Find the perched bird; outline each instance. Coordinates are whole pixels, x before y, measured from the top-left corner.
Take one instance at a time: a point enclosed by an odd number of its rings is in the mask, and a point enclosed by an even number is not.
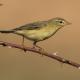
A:
[[[59,17],[55,17],[57,18],[53,18],[45,21],[40,21],[31,23],[18,27],[14,29],[8,30],[0,30],[0,33],[13,33],[18,35],[23,36],[23,44],[24,42],[24,38],[28,39],[32,41],[33,41],[33,45],[34,47],[38,47],[41,48],[37,45],[36,44],[37,42],[45,40],[49,38],[57,32],[58,30],[67,25],[68,25],[72,24],[70,23],[64,19]]]

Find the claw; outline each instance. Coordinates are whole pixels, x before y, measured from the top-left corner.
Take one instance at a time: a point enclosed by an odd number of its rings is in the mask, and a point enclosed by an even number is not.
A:
[[[40,51],[44,51],[44,49],[37,45],[35,44],[38,42],[34,42],[33,45],[33,49],[38,49]],[[44,55],[42,54],[41,54],[42,56]]]

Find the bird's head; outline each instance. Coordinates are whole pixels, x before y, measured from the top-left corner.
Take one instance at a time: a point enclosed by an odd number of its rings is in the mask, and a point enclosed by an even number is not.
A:
[[[50,22],[54,25],[62,27],[68,25],[72,24],[71,23],[64,19],[59,17],[55,17],[57,18],[50,19],[49,22]]]

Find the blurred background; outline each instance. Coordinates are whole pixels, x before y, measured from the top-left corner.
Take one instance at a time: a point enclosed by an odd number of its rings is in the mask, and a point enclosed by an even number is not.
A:
[[[0,6],[0,30],[11,29],[15,28],[28,23],[41,20],[45,20],[56,17],[61,17],[67,20],[72,23],[72,25],[67,26],[62,29],[58,32],[57,32],[55,36],[51,37],[51,38],[46,40],[39,43],[37,44],[42,47],[47,51],[51,53],[58,52],[57,54],[61,56],[74,61],[80,63],[80,0],[0,0],[0,3],[3,3],[3,6]],[[80,78],[80,70],[68,65],[63,64],[47,57],[36,54],[37,53],[27,52],[25,53],[21,50],[13,48],[10,49],[6,47],[0,47],[0,80],[65,80],[79,80]],[[22,37],[12,34],[0,34],[0,40],[1,40],[14,43],[21,44],[22,40]],[[25,45],[28,46],[32,46],[32,42],[27,40],[25,40]]]

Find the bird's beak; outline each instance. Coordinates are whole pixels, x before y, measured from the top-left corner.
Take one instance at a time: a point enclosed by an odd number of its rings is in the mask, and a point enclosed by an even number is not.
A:
[[[67,25],[71,25],[73,23],[68,22]]]

